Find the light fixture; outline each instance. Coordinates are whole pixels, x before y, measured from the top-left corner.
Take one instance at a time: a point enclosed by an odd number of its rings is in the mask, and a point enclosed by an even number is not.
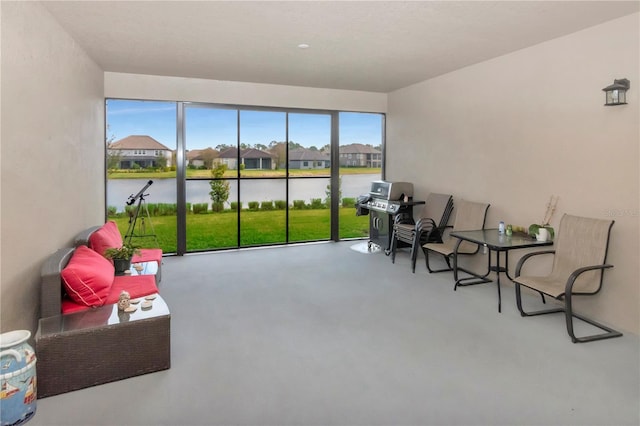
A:
[[[306,43],[302,43],[297,46],[297,47],[301,49],[307,49],[311,46],[310,45]]]
[[[605,93],[606,96],[605,101],[606,101],[605,106],[609,106],[622,105],[627,104],[626,99],[626,92],[630,87],[630,83],[628,79],[614,79],[614,83],[602,89]]]

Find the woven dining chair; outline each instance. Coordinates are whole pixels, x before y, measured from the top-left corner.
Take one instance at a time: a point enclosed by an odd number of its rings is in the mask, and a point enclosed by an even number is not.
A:
[[[567,331],[573,343],[585,342],[623,336],[621,333],[573,311],[573,296],[598,294],[603,285],[604,270],[614,267],[606,263],[610,234],[614,221],[581,217],[565,214],[561,220],[555,243],[555,250],[547,250],[525,254],[518,262],[514,279],[517,306],[522,316],[531,316],[562,312],[565,313]],[[562,307],[529,312],[525,312],[522,305],[521,285],[563,302]],[[544,254],[554,254],[551,273],[546,276],[521,275],[522,269],[526,261],[535,256]],[[602,333],[579,337],[575,335],[572,318],[577,318],[605,331]]]

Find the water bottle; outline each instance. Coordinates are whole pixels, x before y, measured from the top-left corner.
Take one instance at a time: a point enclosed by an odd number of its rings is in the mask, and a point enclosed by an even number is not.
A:
[[[498,231],[499,235],[504,235],[505,231],[505,225],[503,221],[501,221],[499,222]]]

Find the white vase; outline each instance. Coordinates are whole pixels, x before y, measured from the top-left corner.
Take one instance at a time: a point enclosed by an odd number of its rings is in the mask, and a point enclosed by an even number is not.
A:
[[[541,242],[546,241],[549,239],[549,233],[548,229],[542,227],[538,229],[538,233],[536,235],[536,239]]]

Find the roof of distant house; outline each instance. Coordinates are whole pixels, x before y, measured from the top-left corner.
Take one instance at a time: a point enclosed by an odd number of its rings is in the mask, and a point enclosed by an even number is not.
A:
[[[301,148],[289,151],[289,157],[288,157],[290,161],[329,161],[330,157],[322,152]]]
[[[339,150],[340,154],[367,154],[371,153],[380,154],[381,151],[369,145],[359,144],[358,142],[353,144],[340,146]]]
[[[209,154],[209,158],[211,158],[211,154],[215,155],[219,152],[212,148],[206,148],[204,149],[195,149],[189,150],[186,152],[186,156],[189,161],[198,160],[205,160],[206,155]]]
[[[148,135],[131,135],[112,143],[109,147],[111,149],[137,149],[160,150],[165,150],[170,151],[170,148],[169,148]]]
[[[241,149],[240,154],[241,158],[271,158],[275,156],[267,152],[257,149],[251,148],[249,149]],[[237,158],[238,154],[237,153],[237,148],[228,148],[220,152],[219,158]]]

